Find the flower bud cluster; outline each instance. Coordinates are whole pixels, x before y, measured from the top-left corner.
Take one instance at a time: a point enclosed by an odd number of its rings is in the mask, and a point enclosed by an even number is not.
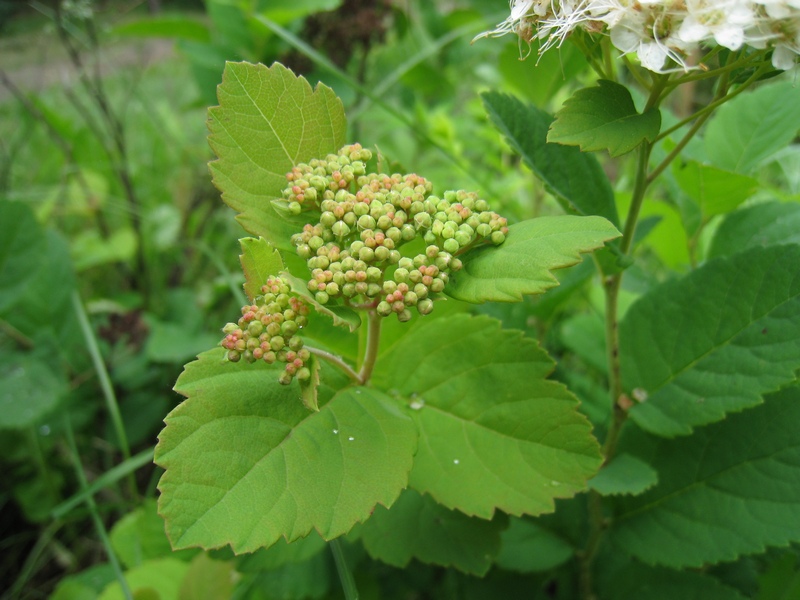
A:
[[[300,380],[307,380],[311,374],[306,364],[310,356],[309,351],[303,347],[303,340],[298,334],[299,330],[307,324],[309,308],[305,301],[292,293],[286,280],[281,277],[270,277],[261,289],[262,295],[257,296],[251,305],[242,306],[242,316],[237,323],[228,323],[223,329],[225,336],[220,344],[227,350],[227,359],[235,363],[242,359],[251,363],[262,360],[268,364],[285,363],[285,367],[279,378],[281,384],[288,385],[295,376]]]
[[[772,48],[772,64],[776,69],[787,70],[794,66],[800,51],[800,4],[795,0],[651,0],[636,2],[617,0],[510,0],[511,15],[494,30],[477,37],[497,36],[513,32],[530,44],[534,39],[540,42],[540,54],[553,47],[558,47],[578,27],[592,33],[608,34],[613,45],[623,53],[636,53],[642,65],[651,71],[664,72],[676,69],[687,70],[694,67],[687,64],[700,45],[716,44],[736,52],[745,44],[757,49]]]
[[[356,178],[363,176],[366,172],[365,163],[371,159],[373,153],[357,144],[344,146],[337,154],[329,154],[323,159],[312,159],[308,164],[302,163],[294,167],[286,176],[288,184],[281,193],[290,214],[297,215],[304,211],[316,209],[322,200],[333,199],[338,191],[350,187]]]
[[[489,210],[488,203],[473,193],[449,191],[441,198],[433,195],[431,182],[417,175],[363,173],[363,160],[369,160],[370,152],[354,145],[343,147],[335,161],[331,154],[321,167],[318,160],[297,167],[286,176],[301,189],[320,189],[313,202],[320,212],[319,223],[307,225],[291,240],[301,258],[305,259],[311,272],[308,288],[320,305],[339,301],[358,306],[373,306],[382,317],[396,314],[400,321],[410,320],[412,308],[424,315],[431,313],[434,299],[443,291],[451,273],[458,271],[463,264],[456,256],[481,243],[502,244],[508,231],[507,220]],[[427,245],[425,253],[412,257],[402,257],[401,246],[420,238]],[[304,195],[302,204],[297,194],[294,199],[303,209],[314,207]],[[344,171],[358,163],[358,169]],[[322,168],[332,172],[322,175]],[[337,171],[334,164],[343,165]],[[308,182],[305,188],[299,182]]]

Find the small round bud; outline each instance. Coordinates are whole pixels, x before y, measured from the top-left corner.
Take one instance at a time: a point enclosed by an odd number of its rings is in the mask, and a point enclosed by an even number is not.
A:
[[[418,302],[417,307],[418,312],[422,315],[427,315],[431,313],[433,309],[433,301],[429,299],[423,299]]]
[[[451,238],[444,241],[443,247],[445,251],[454,254],[460,249],[460,245],[455,239]]]

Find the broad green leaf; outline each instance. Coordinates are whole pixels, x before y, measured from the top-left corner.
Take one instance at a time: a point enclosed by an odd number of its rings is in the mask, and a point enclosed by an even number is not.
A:
[[[244,573],[257,572],[276,569],[286,564],[303,562],[318,554],[327,548],[327,543],[313,531],[309,536],[287,543],[283,538],[271,547],[258,550],[254,553],[241,556],[237,560],[237,571]]]
[[[244,291],[250,300],[261,294],[261,289],[269,277],[278,275],[284,268],[283,261],[278,251],[263,237],[256,238],[244,238],[239,240],[243,252],[239,257],[245,277]]]
[[[460,512],[447,509],[428,496],[409,489],[405,491],[390,509],[378,507],[369,520],[361,527],[361,538],[368,553],[374,558],[400,568],[406,567],[413,558],[425,563],[456,568],[464,572],[483,575],[491,568],[492,558],[500,551],[500,531],[506,527],[506,520],[500,514],[490,521],[467,516]]]
[[[302,562],[291,562],[274,569],[256,574],[246,574],[238,589],[249,589],[246,600],[312,600],[329,598],[328,593],[334,582],[335,575],[331,564],[329,551],[316,554]],[[339,588],[339,582],[335,581]]]
[[[130,590],[135,599],[179,600],[179,592],[181,583],[189,568],[189,564],[177,559],[168,557],[146,562],[126,572],[124,576]],[[118,581],[114,581],[106,587],[100,595],[98,600],[124,600],[125,596]]]
[[[99,594],[108,584],[115,580],[115,574],[113,568],[110,564],[100,564],[79,573],[61,578],[54,592],[49,596],[49,600],[97,600]]]
[[[704,265],[680,280],[667,282],[651,290],[630,308],[620,326],[621,361],[624,387],[628,392],[646,398],[628,413],[642,428],[667,437],[691,433],[693,427],[722,419],[726,414],[756,405],[762,401],[762,395],[776,390],[795,379],[800,361],[800,245],[753,248],[728,258],[719,258]]]
[[[62,397],[67,390],[67,386],[56,369],[46,363],[41,356],[27,356],[23,355],[8,363],[0,365],[0,426],[0,430],[28,428],[57,407]]]
[[[715,166],[741,173],[750,173],[764,161],[788,145],[800,128],[800,89],[790,80],[765,85],[753,91],[742,94],[721,106],[709,123],[704,137],[707,155]]]
[[[137,244],[136,235],[132,228],[126,227],[115,230],[107,239],[102,238],[98,230],[94,229],[88,229],[78,234],[72,241],[70,245],[70,252],[76,271],[80,272],[96,266],[117,262],[128,262],[135,256]]]
[[[174,389],[189,398],[167,416],[154,459],[166,472],[160,480],[159,508],[166,521],[167,534],[175,548],[198,546],[209,548],[229,544],[237,554],[272,545],[283,536],[289,541],[306,536],[314,528],[327,540],[345,533],[356,523],[367,518],[377,503],[391,505],[406,485],[417,436],[412,420],[398,410],[392,400],[375,389],[349,387],[331,398],[329,389],[321,388],[320,411],[310,413],[302,404],[298,387],[277,384],[278,369],[260,364],[224,363],[222,348],[201,354],[198,360],[188,365]]]
[[[293,276],[290,272],[285,271],[280,274],[288,281],[293,292],[299,295],[319,313],[331,318],[334,325],[339,326],[346,327],[352,332],[361,326],[361,317],[357,312],[350,308],[342,305],[324,305],[319,303],[316,299],[314,295],[309,292],[306,282],[297,277]]]
[[[766,571],[759,578],[759,589],[756,600],[797,600],[800,596],[800,570],[797,565],[798,557],[790,550],[779,559],[773,562]]]
[[[279,197],[286,184],[285,175],[295,164],[335,152],[344,144],[345,120],[342,104],[330,88],[319,83],[314,91],[306,80],[277,63],[268,68],[262,65],[228,62],[225,68],[222,84],[218,87],[219,107],[209,108],[209,142],[219,159],[209,163],[214,183],[220,189],[224,201],[240,214],[236,217],[248,232],[263,237],[279,250],[293,250],[289,241],[292,234],[301,230],[307,219],[301,215],[288,221],[280,217],[270,202]]]
[[[756,246],[767,246],[787,243],[800,244],[800,204],[792,203],[766,202],[738,210],[726,216],[716,231],[708,253],[709,258],[721,256],[729,256]]]
[[[702,164],[693,160],[688,160],[680,164],[674,163],[673,172],[682,190],[698,204],[703,215],[707,217],[732,211],[740,204],[756,192],[759,182],[753,178],[737,173]]]
[[[196,554],[196,550],[173,552],[164,530],[164,521],[157,513],[156,501],[147,499],[139,508],[127,514],[116,523],[110,533],[110,538],[112,546],[120,561],[127,568],[132,568],[140,565],[149,560],[169,556],[188,561]]]
[[[504,569],[525,573],[547,571],[557,567],[570,559],[574,554],[574,550],[569,542],[531,519],[511,517],[509,527],[501,533],[502,548],[496,560],[497,565]]]
[[[515,89],[525,98],[538,106],[545,106],[552,102],[559,90],[573,81],[580,72],[587,69],[588,64],[583,54],[577,46],[570,44],[565,44],[556,52],[542,54],[535,60],[526,61],[520,60],[520,52],[516,44],[507,44],[498,57],[497,68],[507,83]]]
[[[554,498],[567,498],[584,489],[600,463],[598,447],[587,419],[576,411],[578,402],[561,384],[545,379],[553,368],[553,362],[535,341],[523,337],[521,332],[501,329],[498,322],[486,317],[474,317],[462,314],[419,325],[381,354],[374,375],[374,383],[403,397],[419,429],[420,439],[409,486],[420,492],[427,493],[444,506],[489,519],[497,508],[511,514],[538,514],[554,510]]]
[[[618,230],[606,219],[594,216],[554,216],[527,220],[510,226],[505,242],[499,246],[484,246],[462,256],[463,269],[453,275],[445,290],[453,298],[474,303],[493,301],[513,302],[521,300],[524,295],[542,293],[558,285],[558,281],[550,271],[574,265],[582,261],[580,254],[602,247],[603,243],[620,236]]]
[[[588,365],[596,369],[599,373],[606,374],[608,369],[605,342],[605,324],[601,316],[596,313],[580,313],[565,319],[561,325],[559,338],[562,344]]]
[[[225,561],[213,560],[204,553],[200,553],[193,559],[185,576],[179,591],[179,600],[231,600],[237,576],[232,561]]]
[[[563,107],[556,115],[547,137],[548,142],[579,146],[585,152],[607,149],[612,157],[620,156],[634,149],[645,140],[652,142],[659,133],[661,122],[660,112],[656,109],[650,109],[642,114],[637,113],[630,93],[625,86],[606,80],[599,80],[597,86],[579,90],[565,102]]]
[[[16,303],[5,309],[0,309],[0,317],[33,341],[38,349],[47,349],[51,360],[55,351],[74,368],[83,369],[87,362],[83,337],[74,314],[73,295],[76,283],[69,255],[69,248],[65,239],[55,231],[47,230],[36,240],[43,250],[39,266],[30,278],[24,278],[24,286],[15,292]]]
[[[44,234],[32,211],[27,205],[16,202],[0,201],[0,310],[4,310],[18,301],[30,279],[35,276],[45,256],[46,244],[42,244]]]
[[[530,104],[525,104],[514,97],[494,92],[482,93],[483,102],[494,125],[506,138],[512,149],[520,155],[525,163],[544,184],[566,210],[582,214],[603,216],[618,226],[619,221],[614,200],[614,194],[608,179],[594,155],[581,152],[577,148],[547,142],[547,131],[553,120],[550,115]]]
[[[602,597],[611,600],[629,600],[636,599],[659,600],[746,600],[744,596],[736,589],[726,585],[708,574],[690,571],[678,571],[661,567],[654,567],[634,562],[616,572],[602,588]]]
[[[627,494],[636,495],[641,493],[655,485],[658,481],[658,473],[647,463],[629,454],[618,454],[588,482],[589,487],[604,496],[611,495]]]
[[[623,437],[620,450],[638,454],[659,472],[659,484],[642,495],[621,497],[617,500],[611,534],[616,546],[644,561],[675,567],[698,567],[704,564],[733,560],[740,555],[762,552],[767,546],[783,546],[790,542],[800,541],[800,498],[797,493],[800,458],[800,387],[794,386],[769,396],[764,403],[745,412],[730,415],[724,421],[699,429],[690,437],[667,440],[641,434]]]

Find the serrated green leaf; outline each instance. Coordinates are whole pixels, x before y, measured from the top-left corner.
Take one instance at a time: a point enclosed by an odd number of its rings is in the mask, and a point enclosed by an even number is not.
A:
[[[159,508],[166,521],[167,534],[175,548],[198,546],[209,548],[229,544],[236,553],[273,545],[281,536],[290,541],[307,535],[313,528],[328,540],[346,532],[357,522],[365,520],[377,504],[391,505],[406,485],[417,437],[412,420],[398,410],[392,400],[375,389],[349,387],[328,400],[330,393],[320,399],[321,411],[309,413],[300,400],[298,387],[277,384],[278,369],[259,363],[248,365],[224,362],[222,348],[201,354],[198,361],[188,364],[174,389],[189,398],[168,415],[155,452],[155,462],[167,470],[160,480]]]
[[[727,215],[716,231],[708,254],[709,258],[732,255],[752,247],[785,244],[800,244],[800,204],[791,203],[767,202],[739,210]]]
[[[29,280],[35,276],[45,256],[46,245],[41,243],[44,234],[32,211],[27,205],[16,202],[0,201],[0,310],[4,310],[18,301]]]
[[[553,120],[550,115],[530,104],[526,104],[510,96],[494,92],[481,94],[487,111],[496,128],[505,136],[512,149],[520,155],[525,163],[546,186],[566,210],[582,214],[603,216],[618,226],[619,220],[610,183],[595,156],[582,152],[576,148],[547,142],[547,131]]]
[[[587,419],[576,411],[577,401],[561,384],[545,379],[553,368],[553,362],[535,341],[523,337],[521,332],[501,329],[498,322],[486,317],[474,317],[462,314],[419,325],[381,354],[373,377],[374,383],[407,399],[408,409],[420,431],[419,447],[410,477],[410,487],[430,495],[446,507],[489,519],[497,508],[511,514],[538,514],[554,510],[554,498],[567,498],[582,490],[600,465],[598,446]]]
[[[218,159],[210,163],[214,184],[220,189],[224,201],[240,214],[237,218],[245,229],[253,235],[262,236],[279,250],[293,251],[290,242],[291,235],[301,230],[308,218],[301,215],[291,219],[280,218],[270,201],[279,197],[286,184],[285,174],[296,164],[337,151],[344,143],[346,123],[342,104],[330,88],[320,84],[313,90],[306,80],[277,63],[268,68],[263,65],[228,62],[225,68],[222,84],[218,88],[219,107],[209,108],[209,142]]]
[[[708,124],[704,138],[707,155],[713,164],[722,168],[742,173],[750,173],[764,161],[789,144],[800,127],[800,89],[791,81],[782,81],[763,86],[753,91],[742,94],[721,106]]]
[[[638,454],[659,472],[659,485],[639,496],[623,496],[618,500],[611,534],[616,546],[646,562],[676,567],[697,567],[705,564],[731,560],[740,555],[762,552],[767,546],[782,546],[800,540],[800,498],[797,493],[800,458],[800,387],[794,386],[769,396],[762,405],[741,413],[730,415],[724,421],[699,429],[690,437],[666,440],[643,434],[625,436],[620,450]]]
[[[635,562],[619,570],[602,589],[602,597],[611,600],[629,600],[633,599],[666,600],[746,600],[744,596],[737,590],[704,573],[688,571],[680,571],[659,567],[654,567]]]
[[[279,252],[263,237],[256,238],[244,238],[239,240],[243,252],[239,257],[245,277],[244,291],[250,300],[261,294],[261,289],[269,277],[276,276],[285,268]]]
[[[616,456],[606,465],[588,483],[589,487],[604,496],[625,494],[636,495],[641,493],[655,485],[658,481],[658,474],[652,467],[642,460],[628,454],[623,453]]]
[[[647,399],[628,413],[640,426],[651,432],[665,436],[689,434],[694,426],[714,422],[729,413],[761,403],[762,396],[794,380],[800,361],[800,245],[756,247],[728,258],[720,258],[707,263],[682,279],[665,283],[651,290],[631,307],[620,324],[621,362],[625,389]]]
[[[572,546],[565,540],[546,528],[529,519],[523,518],[511,517],[509,527],[501,533],[502,548],[496,560],[497,565],[504,569],[524,573],[548,571],[557,567],[571,558],[575,552]]]
[[[314,295],[309,292],[306,282],[286,271],[280,274],[288,281],[292,291],[302,297],[319,313],[331,318],[334,325],[339,326],[346,327],[352,332],[361,327],[361,318],[357,312],[345,306],[335,305],[324,305],[319,303],[316,299]]]
[[[650,109],[641,115],[637,112],[629,91],[625,86],[608,80],[599,80],[597,86],[578,90],[556,114],[547,137],[548,142],[579,146],[585,152],[607,149],[612,157],[620,156],[634,149],[645,140],[650,142],[654,141],[659,132],[661,124],[660,112],[656,109]]]
[[[492,301],[511,302],[521,300],[524,295],[540,294],[558,285],[558,281],[550,271],[578,264],[582,260],[580,254],[602,247],[604,242],[620,237],[620,232],[608,221],[602,217],[554,216],[527,220],[510,226],[506,241],[501,246],[484,246],[462,256],[463,269],[453,275],[444,291],[453,298],[474,303]]]
[[[449,510],[430,498],[410,489],[405,491],[390,509],[378,508],[361,529],[361,538],[368,553],[374,558],[400,568],[406,567],[413,558],[425,563],[456,568],[467,573],[483,575],[491,568],[492,558],[500,551],[500,531],[506,527],[506,519],[500,514],[490,521],[467,516],[457,511]]]
[[[699,205],[702,215],[706,217],[729,212],[755,193],[758,187],[758,181],[754,178],[708,165],[705,165],[693,160],[687,160],[683,162],[675,162],[673,166],[673,172],[679,185],[683,191]]]

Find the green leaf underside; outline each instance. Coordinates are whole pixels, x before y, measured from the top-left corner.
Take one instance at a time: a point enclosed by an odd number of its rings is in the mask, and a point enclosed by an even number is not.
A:
[[[656,484],[658,480],[658,473],[649,465],[643,461],[628,454],[619,454],[599,471],[597,475],[588,482],[589,487],[604,496],[609,495],[627,494],[636,495],[642,493]]]
[[[745,596],[735,589],[724,584],[710,575],[689,571],[677,571],[661,567],[654,567],[638,563],[633,563],[618,571],[603,590],[602,597],[611,600],[645,599],[650,600],[745,600]]]
[[[794,386],[767,397],[763,404],[745,412],[731,415],[724,421],[699,429],[691,437],[668,440],[650,437],[652,448],[645,458],[659,473],[659,485],[641,495],[621,497],[611,535],[619,548],[647,562],[676,567],[694,567],[709,563],[732,560],[741,555],[761,552],[768,546],[782,546],[800,540],[800,498],[797,493],[800,469],[800,387]],[[646,445],[645,434],[624,439],[621,449],[632,452]]]
[[[244,291],[250,300],[261,294],[261,289],[269,277],[277,275],[285,268],[279,252],[262,237],[256,238],[244,238],[239,240],[243,252],[239,257],[245,277]]]
[[[248,552],[275,543],[282,535],[289,541],[305,536],[314,528],[327,540],[347,532],[355,523],[365,520],[378,503],[390,506],[407,483],[417,436],[412,420],[400,412],[392,400],[375,389],[347,388],[322,404],[319,412],[309,412],[301,403],[297,385],[282,386],[276,382],[278,370],[259,363],[246,365],[222,362],[223,349],[207,351],[185,369],[174,389],[189,398],[168,416],[154,458],[166,471],[160,482],[160,513],[165,517],[168,536],[176,549],[190,546],[217,547],[229,544],[235,552]]]
[[[632,150],[645,140],[652,142],[659,133],[661,122],[660,112],[656,109],[651,109],[642,114],[637,113],[630,92],[622,85],[606,80],[600,80],[596,86],[579,90],[565,102],[563,107],[556,115],[547,137],[548,142],[579,146],[585,152],[607,149],[612,157],[619,156]]]
[[[524,573],[548,571],[561,565],[573,556],[574,550],[570,544],[562,538],[528,519],[512,517],[508,528],[501,533],[502,548],[495,562],[500,567],[504,569]]]
[[[410,489],[405,491],[389,510],[379,507],[361,529],[361,538],[367,551],[372,557],[397,567],[404,568],[413,558],[425,563],[456,568],[467,573],[482,575],[486,573],[492,564],[492,559],[500,550],[500,532],[506,525],[506,519],[501,515],[490,521],[467,516],[457,511],[448,510],[430,498]]]
[[[351,333],[361,326],[361,317],[357,312],[345,306],[337,305],[324,305],[319,303],[311,292],[308,290],[306,282],[286,271],[280,274],[288,281],[292,291],[304,298],[317,312],[331,318],[334,325],[338,326],[347,327]]]
[[[775,245],[787,243],[800,244],[800,204],[794,203],[767,202],[739,210],[727,215],[715,233],[709,252],[709,258],[732,255],[752,247]]]
[[[561,384],[544,379],[553,369],[553,362],[535,341],[524,338],[520,332],[501,329],[498,322],[486,317],[472,317],[462,314],[418,326],[380,355],[373,382],[405,399],[419,429],[420,439],[409,486],[432,497],[444,506],[489,519],[497,508],[511,514],[538,514],[554,510],[554,498],[567,498],[584,489],[600,463],[598,446],[587,420],[575,410],[578,402]]]
[[[800,245],[753,248],[728,258],[714,259],[680,280],[668,282],[650,291],[630,308],[620,326],[621,356],[625,389],[645,396],[647,400],[630,410],[630,416],[646,430],[664,436],[689,434],[694,426],[717,421],[729,413],[753,406],[761,402],[762,395],[776,390],[795,379],[800,360]]]
[[[600,215],[617,225],[619,221],[614,200],[614,194],[608,179],[594,155],[583,153],[576,148],[547,142],[547,131],[554,118],[533,105],[524,103],[514,97],[494,92],[481,94],[485,107],[494,125],[506,138],[512,149],[520,155],[526,164],[563,206],[567,210],[576,211],[584,215]]]
[[[752,195],[758,188],[758,181],[752,177],[706,165],[690,160],[681,165],[676,162],[673,171],[682,190],[694,200],[699,206],[703,215],[708,216],[730,212]]]
[[[800,88],[791,81],[784,81],[765,86],[741,95],[720,107],[708,124],[704,138],[706,151],[712,163],[719,167],[743,173],[750,173],[763,161],[788,145],[800,127]]]
[[[617,238],[621,234],[610,222],[602,217],[565,215],[532,219],[512,225],[504,243],[499,246],[485,246],[465,254],[462,258],[463,268],[452,276],[444,292],[456,299],[474,303],[492,301],[509,302],[520,301],[524,295],[540,294],[558,285],[558,281],[550,271],[578,264],[582,260],[581,253],[590,252],[603,246],[604,242]]]
[[[277,63],[268,68],[263,65],[228,62],[225,68],[222,84],[218,88],[219,107],[209,108],[209,142],[218,159],[209,164],[214,184],[220,189],[224,202],[239,213],[237,219],[248,232],[265,238],[277,249],[293,251],[289,240],[292,234],[301,230],[308,219],[302,215],[289,219],[280,218],[270,201],[280,197],[282,189],[286,187],[286,174],[296,164],[334,152],[344,145],[346,123],[342,104],[331,89],[319,83],[313,91],[306,80]]]

